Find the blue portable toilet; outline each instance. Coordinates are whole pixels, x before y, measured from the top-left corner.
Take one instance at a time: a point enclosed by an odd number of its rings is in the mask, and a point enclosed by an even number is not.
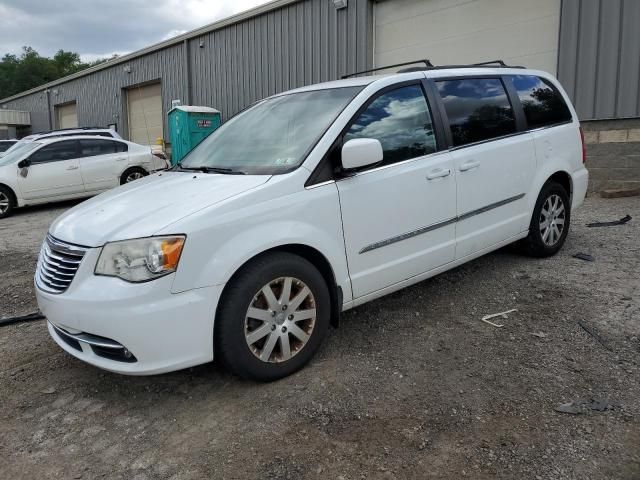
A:
[[[221,112],[211,107],[197,106],[184,106],[180,105],[173,108],[168,112],[171,147],[171,154],[172,164],[175,165],[206,137],[221,125]]]

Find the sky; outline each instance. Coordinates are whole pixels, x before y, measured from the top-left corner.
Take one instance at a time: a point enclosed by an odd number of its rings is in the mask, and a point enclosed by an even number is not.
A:
[[[59,49],[80,53],[82,60],[87,61],[128,53],[265,3],[271,0],[0,0],[0,57],[7,53],[19,54],[23,46],[30,46],[44,56],[52,56]]]

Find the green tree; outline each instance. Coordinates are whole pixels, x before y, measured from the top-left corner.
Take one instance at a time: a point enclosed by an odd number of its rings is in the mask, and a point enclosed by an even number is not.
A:
[[[21,55],[5,54],[0,63],[0,98],[4,98],[41,85],[101,63],[111,59],[101,59],[88,63],[82,62],[78,53],[60,50],[51,58],[41,56],[32,47],[24,46]]]

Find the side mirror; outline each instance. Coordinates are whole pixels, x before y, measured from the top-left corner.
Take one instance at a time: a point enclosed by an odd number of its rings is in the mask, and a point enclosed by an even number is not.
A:
[[[24,159],[18,163],[18,167],[21,168],[26,168],[30,166],[31,165],[31,161],[28,159]]]
[[[380,141],[376,139],[366,138],[354,139],[348,141],[343,145],[341,153],[341,160],[343,169],[347,170],[351,170],[381,162],[383,159],[383,150]]]

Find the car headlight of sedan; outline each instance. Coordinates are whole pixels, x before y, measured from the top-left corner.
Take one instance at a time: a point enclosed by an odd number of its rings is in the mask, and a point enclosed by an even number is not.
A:
[[[99,275],[117,277],[129,282],[143,282],[155,279],[176,271],[185,241],[185,236],[181,235],[161,236],[107,243],[103,247],[95,268],[95,274]]]

